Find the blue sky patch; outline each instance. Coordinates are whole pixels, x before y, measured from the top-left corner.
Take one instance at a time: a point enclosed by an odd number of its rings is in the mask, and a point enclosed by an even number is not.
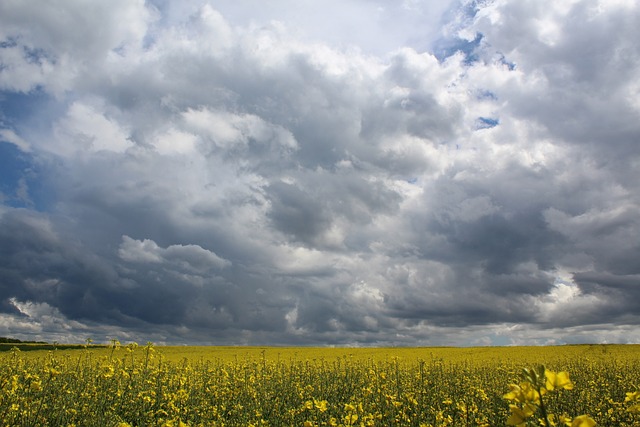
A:
[[[54,117],[60,114],[58,110],[51,107],[54,102],[57,104],[53,98],[40,89],[36,89],[27,93],[11,92],[5,91],[0,93],[0,124],[4,124],[4,127],[14,127],[14,123],[24,123],[26,120],[30,126],[47,123],[47,127]]]
[[[20,194],[21,179],[25,184],[31,167],[28,154],[22,152],[13,144],[4,141],[0,143],[0,191],[3,195],[4,203],[16,207],[23,207],[30,204],[21,198]]]
[[[494,93],[488,90],[483,90],[479,92],[478,91],[477,99],[480,100],[497,100],[498,96]]]
[[[447,39],[443,39],[436,43],[434,54],[439,61],[443,61],[459,52],[463,53],[465,58],[464,63],[468,65],[478,61],[477,48],[479,47],[483,37],[482,33],[477,33],[475,38],[472,40],[467,40],[459,38]]]
[[[484,117],[479,117],[476,121],[476,129],[485,129],[492,128],[498,125],[499,125],[499,119],[490,118]]]

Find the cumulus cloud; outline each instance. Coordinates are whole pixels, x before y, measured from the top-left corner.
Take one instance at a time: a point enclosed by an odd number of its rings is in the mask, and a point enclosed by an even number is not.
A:
[[[123,236],[121,245],[118,250],[118,254],[121,259],[132,262],[153,263],[159,263],[163,262],[176,263],[185,267],[190,270],[201,271],[205,271],[211,268],[221,269],[230,265],[229,261],[222,259],[212,252],[202,248],[198,245],[172,245],[166,248],[159,247],[154,241],[146,239],[142,241],[135,240],[127,236]]]
[[[598,340],[637,341],[637,335],[606,332],[631,331],[638,323],[638,213],[640,209],[638,135],[640,51],[637,46],[640,10],[634,2],[441,1],[431,11],[421,2],[384,3],[355,0],[318,7],[253,4],[251,11],[236,2],[126,2],[95,4],[61,2],[41,5],[5,1],[0,7],[0,137],[27,158],[30,181],[1,174],[24,197],[3,198],[0,207],[0,323],[4,335],[50,336],[61,342],[93,335],[170,342],[281,344],[407,345],[536,344]],[[338,20],[316,20],[330,13]],[[431,29],[419,30],[417,18]]]
[[[65,116],[57,122],[54,131],[56,138],[55,143],[47,142],[46,149],[50,149],[60,155],[67,156],[78,151],[96,151],[105,150],[117,152],[121,152],[132,146],[126,129],[122,129],[120,125],[107,117],[93,106],[80,102],[74,102],[69,107]]]
[[[154,14],[142,1],[122,1],[108,5],[95,4],[87,5],[80,2],[65,2],[55,1],[35,6],[16,2],[3,3],[0,8],[2,26],[0,37],[3,41],[0,53],[3,64],[0,85],[3,89],[27,92],[41,85],[59,96],[74,87],[75,78],[84,74],[101,74],[99,70],[117,52],[134,51],[141,47],[148,25]]]

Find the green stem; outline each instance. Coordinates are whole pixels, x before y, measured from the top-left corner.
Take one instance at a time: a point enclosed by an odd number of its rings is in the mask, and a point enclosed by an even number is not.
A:
[[[546,427],[550,427],[552,425],[551,424],[548,418],[547,410],[542,397],[541,389],[539,386],[537,389],[539,395],[540,401],[540,409],[542,413],[543,418]]]

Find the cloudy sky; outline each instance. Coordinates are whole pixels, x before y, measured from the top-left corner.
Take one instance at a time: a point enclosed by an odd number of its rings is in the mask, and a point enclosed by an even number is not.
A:
[[[0,1],[0,336],[63,342],[119,340],[178,344],[331,345],[485,345],[640,342],[640,43],[640,6],[636,0],[222,0]]]

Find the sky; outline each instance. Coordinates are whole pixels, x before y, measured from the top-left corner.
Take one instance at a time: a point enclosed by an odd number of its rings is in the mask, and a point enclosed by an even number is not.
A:
[[[430,346],[541,345],[581,343],[640,343],[640,43],[640,4],[633,0],[306,0],[242,1],[114,0],[109,2],[0,0],[0,336],[54,342],[150,341],[159,344],[349,346]]]

